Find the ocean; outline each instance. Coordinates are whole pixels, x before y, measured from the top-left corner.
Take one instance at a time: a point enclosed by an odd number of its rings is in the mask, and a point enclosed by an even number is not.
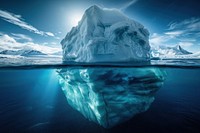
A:
[[[22,67],[5,67],[0,68],[0,133],[17,133],[15,132],[46,133],[52,132],[61,133],[75,132],[100,133],[115,133],[119,132],[128,133],[144,133],[149,132],[170,133],[168,132],[177,133],[199,133],[200,131],[200,67],[192,64],[187,65],[179,65],[166,65],[138,66],[137,67],[131,66],[126,67],[116,66],[71,66],[56,66]],[[65,94],[59,82],[59,75],[58,70],[63,69],[68,69],[68,68],[79,71],[81,69],[96,69],[101,70],[105,69],[122,71],[139,69],[143,71],[143,69],[161,69],[166,73],[163,85],[154,93],[154,100],[146,111],[137,114],[126,121],[110,128],[105,128],[94,122],[85,118],[84,115],[75,109],[69,104]],[[112,83],[112,87],[115,88],[115,83]],[[97,85],[101,88],[100,84]]]

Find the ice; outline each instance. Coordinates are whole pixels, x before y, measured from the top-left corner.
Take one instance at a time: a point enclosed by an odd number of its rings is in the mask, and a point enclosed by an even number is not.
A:
[[[146,111],[154,100],[154,95],[157,90],[162,86],[165,76],[165,72],[163,70],[156,68],[105,68],[78,68],[72,67],[69,68],[58,70],[59,76],[59,82],[66,97],[68,102],[73,108],[77,110],[82,114],[88,119],[106,128],[110,128],[131,118],[137,114]]]
[[[107,67],[99,68],[95,67],[87,68],[79,68],[71,67],[69,68],[65,68],[58,70],[59,76],[59,82],[66,97],[68,102],[72,107],[80,112],[87,118],[92,121],[93,121],[106,128],[112,127],[131,118],[137,114],[146,111],[154,100],[154,93],[162,86],[165,75],[162,70],[154,68],[117,68]],[[126,16],[116,9],[104,9],[95,5],[86,10],[78,26],[72,28],[71,30],[61,42],[63,51],[63,60],[67,62],[78,62],[95,64],[97,62],[107,62],[111,63],[122,62],[129,63],[137,61],[142,62],[148,62],[150,58],[149,33],[147,29],[142,25]]]
[[[164,59],[171,58],[187,58],[192,57],[198,54],[194,54],[184,49],[179,45],[175,45],[177,46],[168,47],[170,46],[166,47],[168,46],[151,47],[151,55],[153,58],[156,57]]]
[[[24,56],[33,56],[42,55],[46,55],[46,54],[39,51],[30,49],[31,50],[27,50],[21,49],[23,50],[4,50],[0,52],[0,55],[9,55]]]
[[[144,26],[137,22],[129,18],[116,9],[106,9],[95,5],[86,10],[81,20],[77,26],[72,28],[71,30],[61,42],[63,51],[63,61],[86,62],[120,62],[143,61],[148,61],[150,57],[149,50],[150,52],[149,39],[149,34],[148,30],[144,28]]]
[[[6,34],[0,34],[0,58],[3,58],[4,55],[6,56],[6,55],[10,56],[8,55],[25,56],[23,57],[32,56],[36,56],[53,55],[61,55],[61,51],[62,51],[61,47],[55,46],[48,45],[44,44],[39,44],[31,42],[26,42],[20,41],[14,37]],[[1,56],[2,54],[3,56]]]
[[[6,55],[2,54],[2,56],[0,53],[0,68],[12,67],[16,69],[21,67],[22,65],[23,69],[25,69],[30,67],[31,69],[34,68],[40,67],[40,68],[42,67],[47,68],[44,66],[55,67],[58,65],[62,65],[62,57],[53,55],[51,56],[52,55],[45,56],[47,55],[42,56],[44,55],[39,56],[41,55],[33,56],[27,56],[11,55]]]

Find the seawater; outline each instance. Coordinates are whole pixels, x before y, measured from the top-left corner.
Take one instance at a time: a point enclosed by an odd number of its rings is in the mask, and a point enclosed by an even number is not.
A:
[[[57,68],[44,68],[36,69],[38,68],[21,69],[17,68],[7,69],[0,69],[0,133],[11,133],[22,132],[41,133],[56,132],[60,133],[73,132],[85,132],[98,133],[107,132],[105,133],[114,132],[131,132],[138,132],[142,133],[151,132],[170,133],[168,132],[185,133],[200,133],[200,127],[200,68],[186,67],[163,67],[156,66],[156,68],[163,69],[167,74],[166,78],[162,87],[155,93],[155,99],[148,110],[135,116],[129,120],[112,128],[106,129],[87,119],[80,113],[71,107],[68,103],[59,83],[58,78]],[[117,69],[127,69],[122,66]],[[109,67],[109,69],[116,69],[116,67]],[[101,66],[97,67],[101,69]],[[142,67],[141,69],[146,69]]]

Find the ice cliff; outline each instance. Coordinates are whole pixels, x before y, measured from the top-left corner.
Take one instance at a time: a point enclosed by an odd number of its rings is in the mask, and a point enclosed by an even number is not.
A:
[[[144,28],[144,26],[137,22],[129,18],[116,9],[104,9],[95,5],[86,10],[81,20],[77,26],[72,28],[71,30],[61,42],[63,51],[63,61],[88,62],[118,62],[145,61],[149,60],[150,56],[149,51],[150,51],[149,40],[149,34],[148,30]]]
[[[59,82],[66,97],[69,104],[75,109],[82,113],[88,119],[97,123],[106,128],[112,127],[120,123],[132,118],[136,114],[146,111],[154,100],[154,95],[157,90],[162,86],[164,79],[165,75],[163,71],[157,68],[113,68],[70,68],[62,69],[58,71],[59,75]]]

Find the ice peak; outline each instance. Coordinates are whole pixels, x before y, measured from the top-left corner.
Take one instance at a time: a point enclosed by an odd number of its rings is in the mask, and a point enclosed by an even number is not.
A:
[[[183,54],[192,54],[192,53],[184,49],[178,44],[178,46],[177,44],[175,48]]]
[[[182,48],[178,43],[175,47],[176,49],[181,50]]]
[[[113,12],[117,12],[121,14],[122,15],[123,15],[119,10],[115,9],[113,9],[103,8],[97,5],[94,5],[90,7],[84,12],[88,13],[99,12],[110,12],[108,11]]]
[[[102,10],[103,9],[98,6],[98,5],[94,5],[90,7],[86,10],[89,11],[93,10],[92,11]]]
[[[85,16],[91,17],[91,15],[94,17],[99,17],[101,13],[103,10],[103,9],[96,5],[94,5],[90,7],[86,10],[83,18],[87,17]]]
[[[86,10],[84,15],[82,19],[83,19],[82,21],[84,21],[84,19],[89,19],[91,20],[89,21],[97,22],[101,22],[101,23],[106,25],[108,24],[110,25],[117,22],[122,21],[128,20],[128,17],[121,13],[119,10],[115,9],[102,8],[102,7],[95,5],[94,5],[90,7]]]
[[[96,5],[93,5],[86,10],[81,20],[78,25],[71,30],[62,41],[61,43],[63,47],[63,57],[64,61],[87,62],[126,62],[141,61],[145,61],[149,60],[149,52],[150,48],[149,43],[149,32],[145,29],[143,25],[129,18],[116,9],[110,9],[102,8]]]

